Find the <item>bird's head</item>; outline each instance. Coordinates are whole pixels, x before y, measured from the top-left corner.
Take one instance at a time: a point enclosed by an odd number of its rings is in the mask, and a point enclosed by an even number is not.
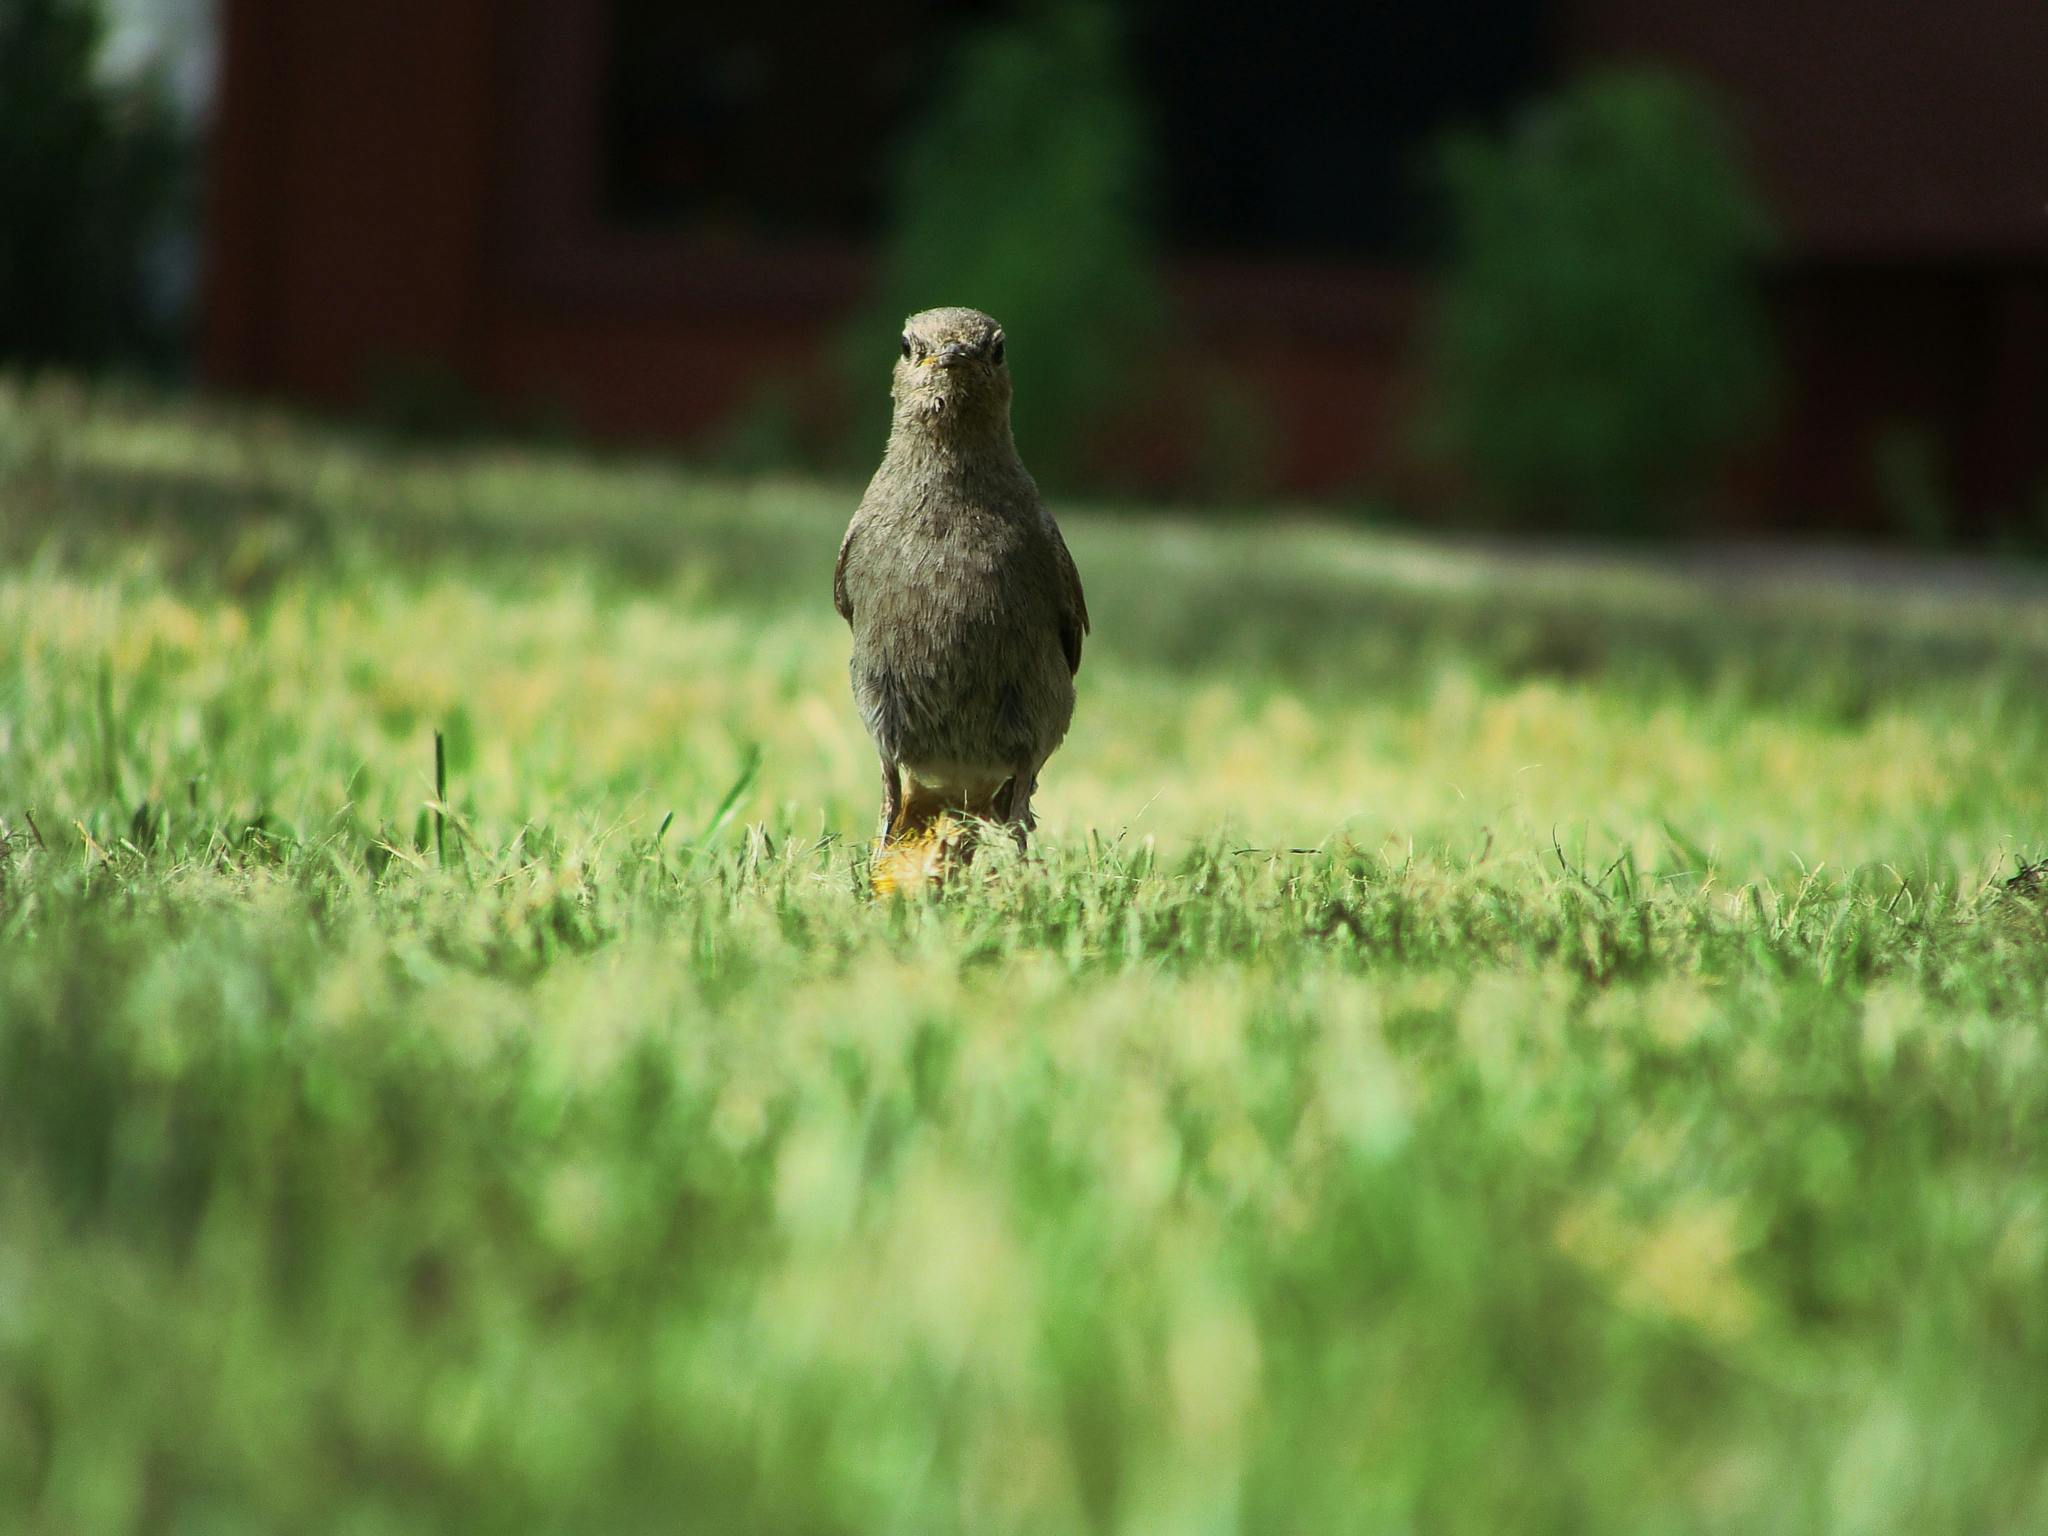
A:
[[[1003,330],[990,316],[970,308],[948,307],[928,310],[909,317],[901,334],[892,390],[898,419],[945,432],[1006,424],[1011,392]]]

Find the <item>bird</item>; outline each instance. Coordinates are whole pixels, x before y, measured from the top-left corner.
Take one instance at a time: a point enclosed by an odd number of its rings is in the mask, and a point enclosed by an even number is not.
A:
[[[880,759],[883,796],[870,884],[877,893],[904,893],[937,885],[972,857],[975,820],[1001,823],[1026,847],[1040,771],[1068,732],[1089,616],[1078,569],[1013,441],[1010,419],[1012,388],[1003,327],[979,309],[946,306],[913,314],[904,323],[892,374],[892,423],[884,454],[841,540],[834,572],[834,605],[851,630],[850,680],[854,700]]]

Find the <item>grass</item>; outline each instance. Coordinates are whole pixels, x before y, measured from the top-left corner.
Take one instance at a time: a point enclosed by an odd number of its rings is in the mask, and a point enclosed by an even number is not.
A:
[[[2030,584],[1934,590],[1395,538],[1311,521],[1068,515],[1096,619],[1074,736],[1046,774],[1034,857],[991,846],[965,889],[906,906],[864,895],[873,767],[844,688],[845,637],[826,596],[848,491],[504,450],[432,451],[49,383],[0,393],[0,1527],[33,1532],[1995,1532],[2048,1527],[2048,594]]]

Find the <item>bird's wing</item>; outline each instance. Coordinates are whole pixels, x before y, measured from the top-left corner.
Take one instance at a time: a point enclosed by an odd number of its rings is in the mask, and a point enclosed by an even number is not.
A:
[[[853,618],[852,606],[846,585],[846,567],[849,552],[860,524],[860,519],[858,515],[850,522],[839,548],[833,577],[833,595],[835,607],[841,618],[851,625]]]
[[[1059,627],[1062,650],[1072,672],[1077,673],[1081,662],[1083,637],[1091,628],[1080,576],[1056,523],[1048,514],[1046,519],[1059,577],[1061,610]]]

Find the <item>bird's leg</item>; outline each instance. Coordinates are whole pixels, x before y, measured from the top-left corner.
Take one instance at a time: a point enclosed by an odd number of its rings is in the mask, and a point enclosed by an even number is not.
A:
[[[1035,770],[1027,765],[1019,768],[1008,784],[1008,793],[1002,820],[1009,825],[1021,851],[1028,847],[1028,835],[1035,825],[1035,819],[1031,811],[1030,802],[1035,789]]]
[[[902,786],[898,765],[883,757],[881,764],[883,783],[883,799],[880,817],[879,840],[886,842],[892,834],[901,815],[902,805]]]

